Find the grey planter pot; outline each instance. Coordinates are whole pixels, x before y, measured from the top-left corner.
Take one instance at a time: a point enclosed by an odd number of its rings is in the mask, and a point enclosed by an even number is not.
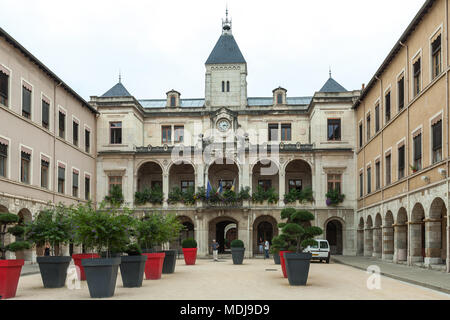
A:
[[[243,264],[245,249],[246,248],[231,248],[231,249],[233,264],[238,265],[239,265]]]
[[[281,259],[279,254],[278,253],[274,253],[273,255],[274,263],[277,265],[281,265]]]
[[[177,251],[175,250],[167,250],[165,251],[160,251],[157,253],[165,253],[165,255],[162,272],[164,274],[171,274],[175,272],[176,262],[177,255]]]
[[[141,287],[142,285],[145,268],[145,264],[147,260],[147,256],[143,255],[137,256],[122,256],[121,259],[120,269],[123,285],[126,288],[130,288]]]
[[[37,263],[38,263],[44,287],[47,288],[61,288],[65,286],[66,279],[67,275],[67,270],[72,258],[73,257],[67,256],[46,256],[42,257],[37,257]]]
[[[305,286],[307,283],[309,273],[310,263],[312,257],[312,253],[285,253],[284,255],[286,263],[286,271],[288,276],[289,284],[293,286]]]
[[[82,265],[84,268],[91,298],[106,298],[111,297],[114,295],[116,284],[118,269],[121,262],[121,258],[114,258],[104,259],[101,258],[97,259],[82,259]]]

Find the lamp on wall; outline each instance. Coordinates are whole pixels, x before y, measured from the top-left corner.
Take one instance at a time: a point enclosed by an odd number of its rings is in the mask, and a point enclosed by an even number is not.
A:
[[[442,177],[446,178],[447,176],[447,170],[444,169],[444,168],[440,168],[439,167],[438,172]]]
[[[421,177],[422,181],[424,181],[425,183],[429,183],[430,182],[430,178],[427,176],[423,176]]]

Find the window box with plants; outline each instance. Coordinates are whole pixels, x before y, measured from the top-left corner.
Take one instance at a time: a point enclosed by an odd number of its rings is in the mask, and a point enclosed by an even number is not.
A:
[[[345,198],[345,195],[340,193],[340,190],[336,189],[332,189],[334,190],[331,190],[325,195],[327,199],[326,198],[326,202],[327,206],[336,206],[344,202]]]
[[[141,193],[139,191],[135,193],[135,205],[138,207],[161,207],[164,201],[164,195],[162,189],[158,186],[159,187],[154,187],[150,189],[148,188],[144,189]]]
[[[277,204],[279,200],[279,195],[276,193],[274,188],[270,188],[267,190],[265,190],[260,186],[259,185],[257,191],[253,193],[252,197],[252,201],[254,205],[259,206],[264,206],[277,205]]]
[[[121,187],[117,185],[113,185],[111,188],[109,195],[105,196],[105,197],[104,201],[112,207],[120,207],[124,202],[124,198]]]
[[[243,263],[245,251],[244,242],[240,240],[233,240],[231,243],[231,249],[233,264],[238,265],[242,265]]]
[[[308,246],[312,246],[317,243],[314,239],[314,237],[321,235],[323,232],[321,228],[308,226],[314,219],[314,215],[308,211],[302,210],[298,210],[291,208],[286,208],[281,213],[281,219],[286,221],[285,223],[281,223],[277,226],[283,231],[279,237],[284,242],[283,246],[287,247],[291,253],[284,253],[284,257],[286,266],[286,271],[289,282],[290,285],[295,286],[306,285],[309,272],[310,262],[312,257],[312,253],[304,253],[304,251]]]
[[[284,203],[288,205],[290,204],[294,204],[297,206],[304,206],[305,204],[312,203],[314,202],[313,191],[311,187],[307,187],[301,190],[295,189],[291,189],[284,197]]]
[[[180,233],[185,227],[180,222],[176,215],[172,214],[167,215],[163,216],[163,225],[162,234],[160,238],[161,243],[170,243],[174,240],[178,239]],[[171,274],[175,272],[176,263],[177,255],[178,250],[168,250],[158,251],[165,254],[163,265],[162,274]]]
[[[186,265],[195,265],[196,261],[197,253],[197,243],[195,239],[189,238],[182,241],[182,249],[185,262]]]
[[[60,245],[67,244],[73,239],[73,233],[74,227],[71,220],[71,210],[63,205],[58,205],[57,208],[41,211],[35,220],[26,225],[26,238],[37,246],[42,247],[49,243],[50,249],[50,255],[37,257],[42,280],[45,288],[61,288],[65,286],[67,274],[67,270],[72,259],[70,256],[60,256]]]
[[[16,252],[28,249],[30,249],[31,246],[29,242],[23,241],[12,242],[6,245],[6,235],[9,234],[19,238],[23,236],[24,230],[22,226],[18,226],[19,220],[19,216],[9,213],[0,213],[0,299],[6,299],[15,297],[22,268],[24,261],[23,259],[9,260],[6,259],[6,252]]]
[[[169,206],[173,206],[178,208],[182,208],[186,207],[195,206],[197,198],[196,195],[195,190],[193,187],[189,188],[185,191],[182,191],[179,187],[175,187],[169,194],[168,198],[168,202]]]

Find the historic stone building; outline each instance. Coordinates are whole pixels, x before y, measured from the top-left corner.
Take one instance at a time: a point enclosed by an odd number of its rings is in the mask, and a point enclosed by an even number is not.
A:
[[[417,265],[450,271],[449,218],[449,111],[449,65],[448,36],[449,0],[428,0],[396,44],[354,105],[356,111],[358,146],[357,151],[357,171],[358,197],[356,214],[357,232],[357,254],[413,265]]]
[[[247,96],[247,83],[248,65],[233,36],[231,22],[227,17],[222,26],[222,34],[206,62],[205,97],[197,99],[182,99],[179,91],[169,90],[165,99],[148,100],[135,98],[120,82],[102,96],[91,97],[90,104],[99,112],[97,132],[97,198],[103,200],[113,185],[120,185],[127,203],[141,211],[152,212],[159,211],[176,213],[190,229],[190,235],[195,237],[199,244],[199,256],[209,255],[209,245],[214,238],[220,243],[222,251],[226,249],[228,240],[239,238],[245,242],[248,256],[255,254],[260,238],[271,240],[278,232],[277,224],[280,220],[280,211],[287,206],[309,210],[317,216],[314,224],[324,229],[324,238],[328,238],[336,254],[356,255],[356,224],[354,218],[356,191],[354,176],[356,160],[354,151],[356,142],[354,133],[355,113],[352,107],[361,91],[348,91],[330,77],[321,90],[309,97],[288,97],[286,89],[280,87],[273,90],[272,95],[264,98],[252,98]],[[199,201],[192,205],[170,202],[170,194],[175,189],[186,190],[190,187],[207,190],[209,185],[215,189],[234,189],[237,193],[248,188],[250,195],[261,188],[267,192],[271,187],[277,201],[254,202],[250,200],[228,202]],[[164,202],[155,204],[135,202],[135,193],[162,187]],[[312,188],[314,201],[284,204],[284,196],[292,190],[306,190]],[[338,206],[327,206],[326,193],[337,188],[347,197]]]

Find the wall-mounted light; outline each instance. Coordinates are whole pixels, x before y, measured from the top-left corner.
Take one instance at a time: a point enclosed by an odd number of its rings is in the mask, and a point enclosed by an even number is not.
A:
[[[442,168],[439,168],[438,171],[439,174],[444,177],[447,177],[447,170]]]
[[[421,177],[422,181],[424,181],[425,183],[429,183],[430,182],[430,178],[427,176],[423,176]]]

